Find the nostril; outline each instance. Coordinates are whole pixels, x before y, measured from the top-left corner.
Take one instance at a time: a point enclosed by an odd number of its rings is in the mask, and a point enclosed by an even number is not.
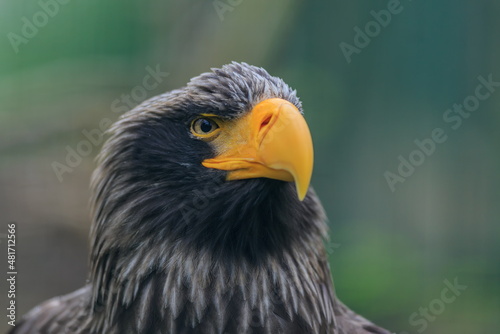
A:
[[[278,120],[278,115],[275,113],[270,112],[262,116],[259,129],[258,134],[256,138],[259,144],[260,145],[269,132],[274,126],[273,124],[276,123],[277,118]]]
[[[266,117],[261,124],[260,128],[261,130],[270,123],[271,119],[272,119],[272,115],[270,115],[266,116]]]

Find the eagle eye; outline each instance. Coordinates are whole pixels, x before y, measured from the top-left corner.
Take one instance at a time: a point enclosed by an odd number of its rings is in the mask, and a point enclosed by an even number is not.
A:
[[[220,128],[216,121],[211,118],[207,117],[200,117],[193,120],[191,124],[191,131],[195,136],[203,138],[208,138],[216,134],[220,129]]]

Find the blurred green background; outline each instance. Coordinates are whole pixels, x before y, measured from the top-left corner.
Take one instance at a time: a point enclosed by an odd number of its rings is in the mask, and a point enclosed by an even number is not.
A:
[[[17,222],[18,254],[18,317],[46,298],[72,291],[85,283],[89,231],[88,183],[100,145],[91,146],[85,157],[59,179],[51,166],[57,161],[65,165],[68,152],[87,139],[82,131],[98,130],[101,122],[116,119],[126,105],[184,85],[191,77],[234,60],[262,66],[298,90],[314,138],[316,162],[312,183],[327,210],[332,241],[328,246],[338,296],[356,311],[397,333],[497,333],[500,326],[500,173],[500,90],[493,93],[454,130],[443,118],[448,109],[474,94],[481,76],[500,82],[500,2],[492,0],[460,0],[434,1],[426,0],[354,1],[256,0],[188,1],[0,0],[0,209],[3,255],[7,222]],[[429,138],[434,128],[442,128],[448,137],[403,182],[397,182],[392,192],[383,173],[398,173],[399,155],[407,159],[418,148],[413,141]],[[446,280],[455,281],[468,287],[451,303],[439,302]],[[170,73],[153,89],[144,89],[143,81],[150,68]],[[381,10],[393,9],[394,13],[382,25],[371,23]],[[355,47],[360,46],[347,60],[341,48],[341,42]],[[1,279],[2,310],[6,304],[6,283]],[[372,37],[356,36],[357,27],[364,32],[367,24]],[[431,317],[422,324],[422,308],[430,308]],[[8,328],[3,314],[0,331]]]

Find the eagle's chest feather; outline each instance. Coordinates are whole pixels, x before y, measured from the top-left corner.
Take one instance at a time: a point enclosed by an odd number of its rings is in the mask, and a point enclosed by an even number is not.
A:
[[[102,283],[110,282],[106,288],[97,289],[94,285],[94,293],[99,303],[103,303],[100,327],[107,332],[127,333],[127,328],[133,328],[136,332],[151,333],[242,333],[333,333],[334,324],[333,313],[333,291],[329,270],[324,258],[318,257],[316,250],[282,254],[279,258],[270,258],[261,264],[239,263],[233,266],[225,262],[213,262],[208,255],[201,253],[190,255],[178,251],[169,260],[155,266],[147,271],[148,259],[141,261],[132,258],[124,268],[118,268],[113,272],[118,273],[113,280],[103,278]],[[132,280],[126,278],[125,273],[140,273]]]

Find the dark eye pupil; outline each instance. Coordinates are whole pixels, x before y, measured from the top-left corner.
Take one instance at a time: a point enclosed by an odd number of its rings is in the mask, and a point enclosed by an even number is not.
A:
[[[201,131],[206,133],[211,131],[213,126],[212,125],[208,120],[204,119],[201,121],[200,127]]]

